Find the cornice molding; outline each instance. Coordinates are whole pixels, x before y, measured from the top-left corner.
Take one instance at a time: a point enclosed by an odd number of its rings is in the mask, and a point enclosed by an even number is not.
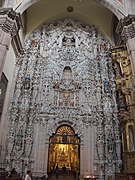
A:
[[[18,31],[19,31],[22,26],[22,22],[20,14],[15,12],[12,8],[0,8],[0,27],[4,32],[9,33],[12,35],[10,36],[15,36]]]
[[[135,37],[135,15],[129,15],[123,19],[120,20],[116,29],[116,33],[120,35],[125,43],[128,39],[131,39]]]

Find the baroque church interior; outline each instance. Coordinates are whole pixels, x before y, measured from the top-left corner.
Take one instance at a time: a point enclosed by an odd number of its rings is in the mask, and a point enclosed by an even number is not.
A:
[[[102,180],[135,180],[135,0],[0,0],[0,179],[5,180],[12,169],[15,168],[19,179],[24,176],[28,169],[32,171],[33,177],[42,177],[47,173],[50,179],[54,178],[55,169],[58,165],[59,171],[59,175],[62,176],[62,170],[64,165],[66,168],[66,177],[71,180],[71,177],[76,180],[80,178]]]

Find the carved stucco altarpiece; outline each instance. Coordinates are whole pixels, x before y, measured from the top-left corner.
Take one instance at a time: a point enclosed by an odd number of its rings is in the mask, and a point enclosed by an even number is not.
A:
[[[118,113],[116,99],[116,89],[113,72],[112,63],[110,56],[110,44],[106,37],[95,27],[86,25],[71,19],[60,21],[49,24],[44,24],[34,31],[25,42],[24,52],[18,60],[16,70],[16,80],[13,98],[10,107],[9,119],[10,121],[10,129],[8,145],[7,166],[9,169],[15,166],[17,170],[21,172],[29,168],[33,168],[33,171],[38,171],[33,164],[37,164],[35,157],[35,153],[37,137],[37,130],[41,131],[37,128],[40,123],[44,129],[44,135],[42,143],[49,143],[49,138],[56,130],[61,123],[69,124],[74,129],[76,134],[81,138],[81,144],[84,148],[84,155],[86,152],[90,155],[86,156],[87,161],[81,173],[88,174],[98,174],[101,179],[105,176],[112,175],[116,172],[119,172],[121,167],[121,144],[119,130],[119,123],[117,113]],[[92,139],[93,146],[91,148],[90,139]],[[45,170],[41,167],[42,174]]]

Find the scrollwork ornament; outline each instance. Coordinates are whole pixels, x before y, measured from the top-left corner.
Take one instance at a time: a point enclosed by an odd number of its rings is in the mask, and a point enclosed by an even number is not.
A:
[[[115,143],[114,135],[119,136],[115,127],[114,128],[114,132],[111,132],[113,144],[107,141],[107,137],[110,137],[108,132],[112,127],[119,123],[114,124],[114,114],[118,114],[115,108],[115,112],[113,106],[115,98],[115,93],[112,93],[112,86],[115,92],[114,77],[113,72],[108,70],[111,66],[111,61],[109,53],[110,44],[106,37],[94,26],[83,25],[82,23],[71,19],[67,19],[56,23],[44,24],[32,32],[25,42],[24,54],[20,58],[20,64],[18,64],[18,72],[14,92],[14,97],[13,101],[16,107],[15,109],[12,103],[12,113],[8,115],[12,118],[11,129],[10,127],[11,134],[16,129],[16,135],[12,134],[9,138],[8,153],[9,161],[11,158],[12,151],[16,153],[20,159],[24,157],[27,163],[30,164],[33,150],[36,139],[43,139],[45,143],[49,143],[49,137],[54,134],[59,126],[66,125],[71,126],[80,139],[81,143],[83,142],[84,146],[90,143],[85,132],[94,133],[93,137],[94,145],[97,150],[98,158],[98,164],[100,167],[99,173],[101,177],[104,176],[104,172],[107,171],[107,167],[105,163],[110,156],[111,159],[113,154],[112,150]],[[13,148],[13,140],[17,144],[16,148]],[[21,170],[21,160],[17,164]],[[115,122],[119,121],[117,115],[115,117]],[[15,125],[14,121],[18,121],[17,128]],[[117,147],[117,153],[119,153],[119,144]],[[25,144],[22,142],[25,136]],[[94,152],[94,148],[90,151]],[[110,173],[114,173],[113,169]],[[16,150],[19,150],[18,155]],[[42,134],[45,135],[41,138]],[[22,126],[22,132],[20,129]],[[40,132],[41,130],[45,132]],[[93,154],[93,159],[95,158]]]

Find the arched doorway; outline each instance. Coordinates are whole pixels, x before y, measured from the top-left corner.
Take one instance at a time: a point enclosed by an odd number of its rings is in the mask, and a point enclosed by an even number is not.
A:
[[[80,138],[78,138],[74,131],[71,127],[66,125],[61,125],[63,126],[58,127],[55,134],[53,134],[50,138],[49,145],[49,149],[48,168],[48,173],[50,174],[54,173],[55,167],[58,166],[59,168],[59,174],[62,174],[62,167],[65,166],[66,166],[66,174],[68,175],[72,175],[76,176],[76,174],[78,174],[80,167],[80,154],[79,149]]]

